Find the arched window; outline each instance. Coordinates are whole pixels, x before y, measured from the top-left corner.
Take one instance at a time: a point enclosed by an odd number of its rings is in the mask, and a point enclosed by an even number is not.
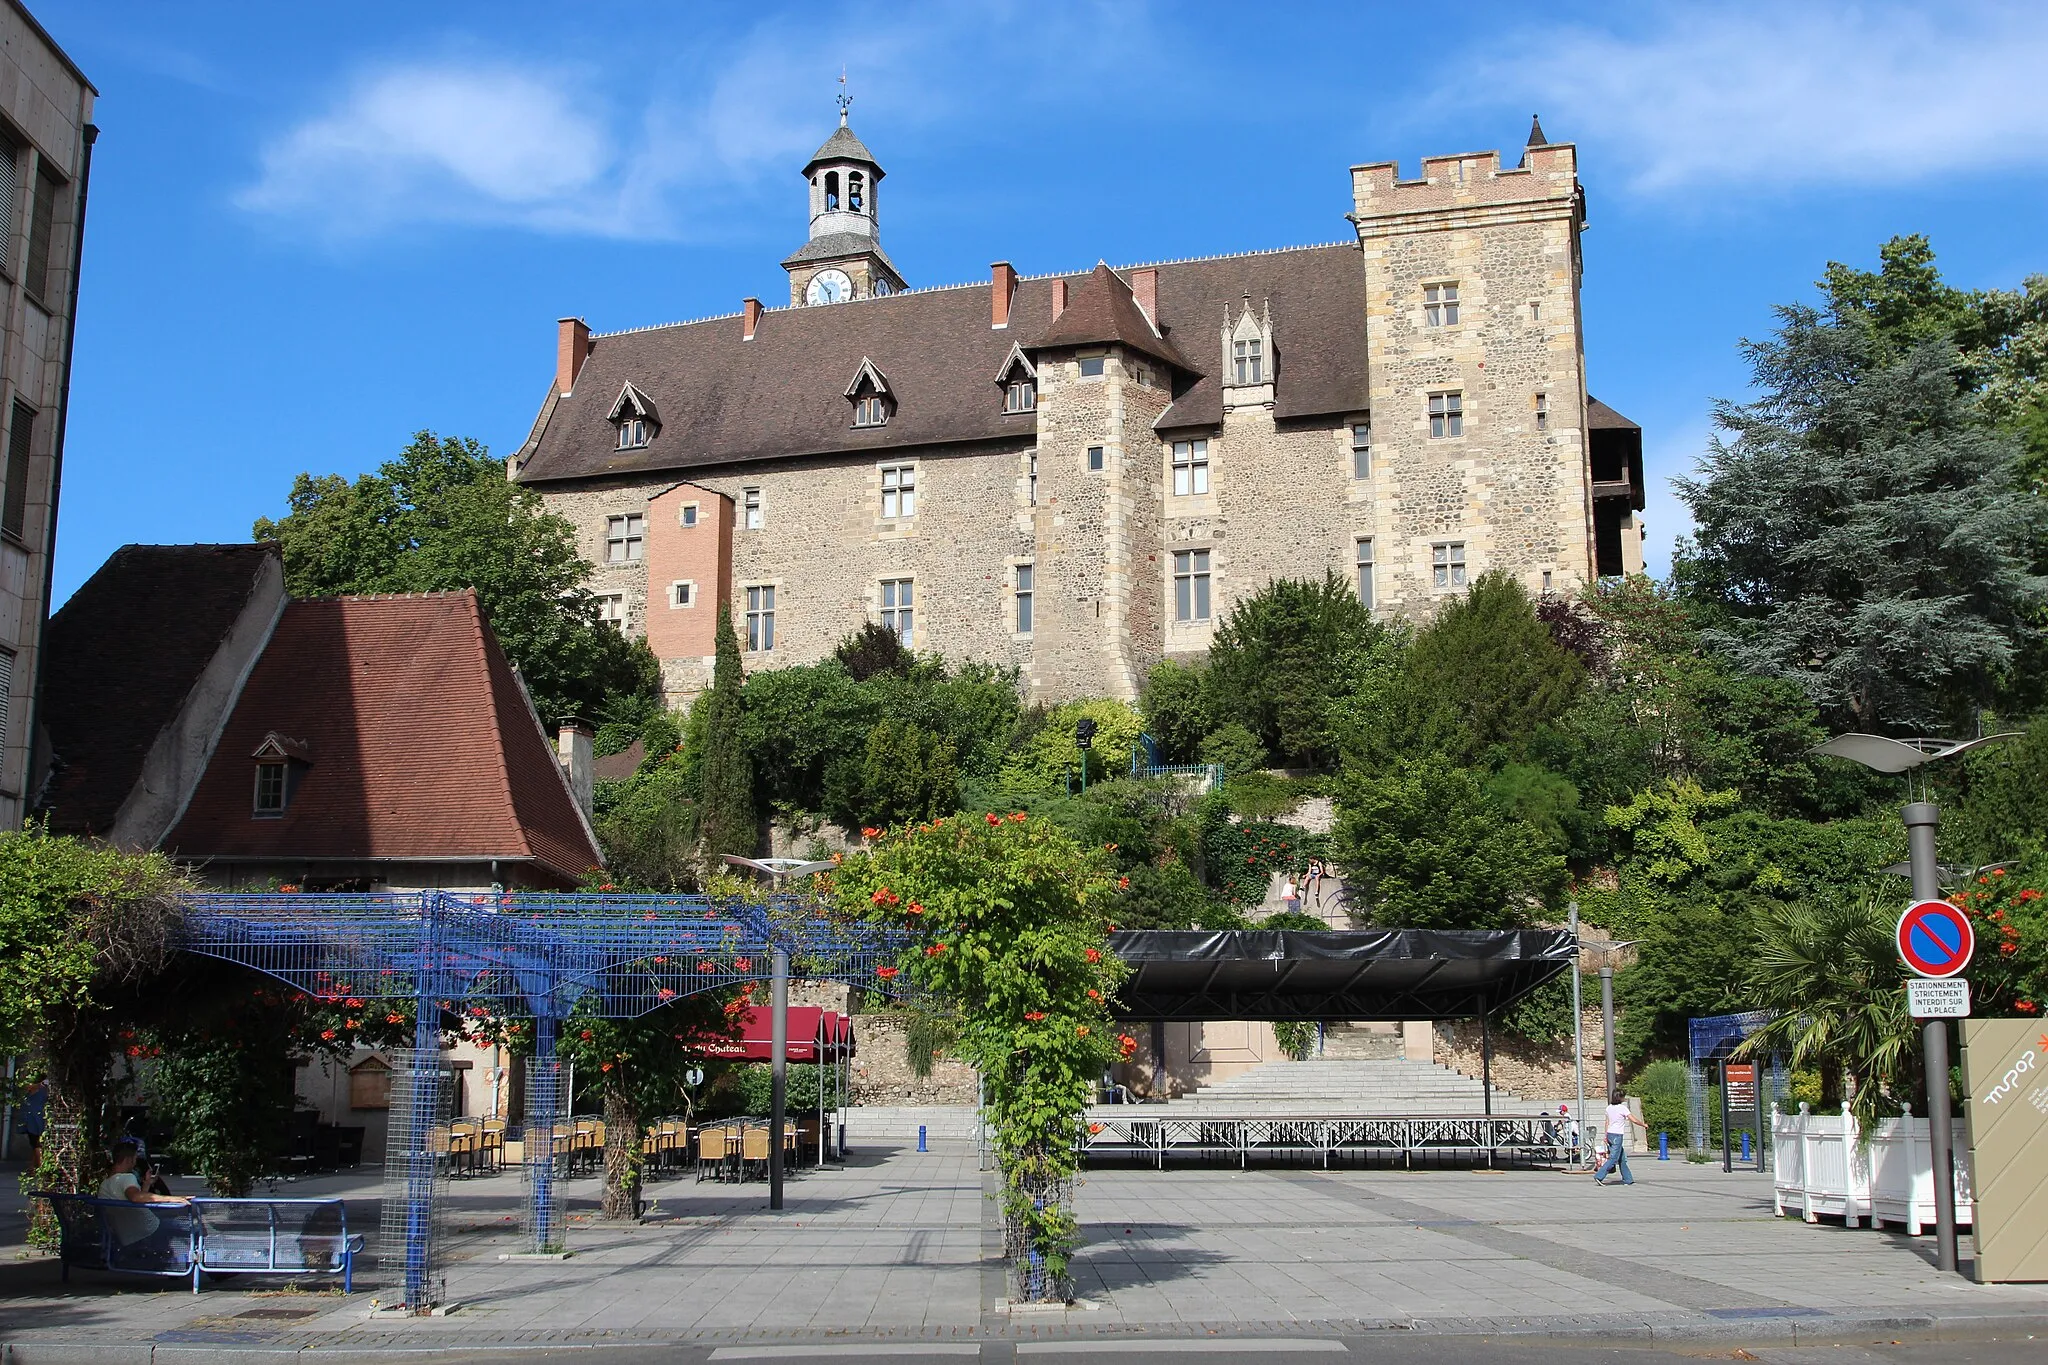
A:
[[[861,211],[863,207],[863,176],[857,172],[849,173],[848,182],[848,208],[853,211]]]
[[[836,211],[839,206],[839,182],[837,172],[827,172],[825,178],[825,211]]]

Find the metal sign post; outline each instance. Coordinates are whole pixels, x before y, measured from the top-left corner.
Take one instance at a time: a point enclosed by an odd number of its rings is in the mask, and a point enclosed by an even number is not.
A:
[[[1923,977],[1953,978],[1967,965],[1974,943],[1969,921],[1960,910],[1941,900],[1936,850],[1937,808],[1932,802],[1911,802],[1903,808],[1903,819],[1908,832],[1912,889],[1916,902],[1902,915],[1897,933],[1901,955],[1908,967]],[[1958,1256],[1954,1200],[1953,1135],[1949,1087],[1949,1045],[1946,1019],[1934,1018],[1924,1023],[1923,1059],[1930,1124],[1930,1150],[1937,1220],[1937,1266],[1946,1273],[1957,1270]]]

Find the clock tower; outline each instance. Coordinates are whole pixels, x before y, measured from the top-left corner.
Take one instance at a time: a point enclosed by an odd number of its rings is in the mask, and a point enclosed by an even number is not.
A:
[[[884,171],[847,125],[848,98],[841,95],[840,125],[802,170],[809,187],[809,240],[782,263],[790,277],[792,306],[832,303],[902,291],[904,282],[878,244],[877,193]]]

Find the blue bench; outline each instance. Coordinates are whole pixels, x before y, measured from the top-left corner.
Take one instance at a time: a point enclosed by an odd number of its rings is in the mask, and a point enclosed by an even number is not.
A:
[[[165,1278],[189,1278],[197,1294],[201,1273],[262,1274],[341,1274],[344,1294],[352,1291],[353,1260],[363,1251],[364,1238],[348,1231],[345,1205],[339,1199],[242,1199],[197,1197],[180,1204],[142,1204],[81,1194],[37,1192],[32,1197],[50,1201],[60,1228],[60,1259],[66,1281],[72,1266]]]

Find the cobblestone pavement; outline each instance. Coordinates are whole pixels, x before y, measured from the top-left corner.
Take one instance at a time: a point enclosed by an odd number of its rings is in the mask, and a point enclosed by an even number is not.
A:
[[[520,1184],[515,1174],[452,1183],[444,1296],[462,1307],[446,1318],[371,1320],[370,1299],[391,1296],[384,1284],[351,1297],[235,1279],[211,1284],[200,1294],[84,1271],[62,1285],[53,1259],[24,1249],[19,1199],[0,1207],[0,1335],[20,1365],[65,1359],[121,1360],[227,1347],[473,1349],[521,1345],[887,1340],[910,1343],[1318,1333],[1549,1334],[1644,1339],[1823,1340],[1871,1330],[1920,1335],[2048,1329],[2048,1286],[1980,1286],[1933,1270],[1931,1239],[1772,1218],[1766,1177],[1674,1163],[1640,1162],[1632,1189],[1552,1171],[1093,1170],[1077,1192],[1086,1243],[1075,1263],[1076,1307],[1008,1310],[993,1200],[971,1143],[937,1141],[930,1153],[876,1148],[840,1168],[793,1178],[783,1212],[767,1211],[765,1188],[674,1178],[654,1183],[649,1217],[639,1225],[598,1223],[594,1178],[568,1182],[571,1260],[513,1262]],[[348,1197],[352,1225],[375,1229],[377,1181],[369,1174],[280,1184],[278,1195]]]

